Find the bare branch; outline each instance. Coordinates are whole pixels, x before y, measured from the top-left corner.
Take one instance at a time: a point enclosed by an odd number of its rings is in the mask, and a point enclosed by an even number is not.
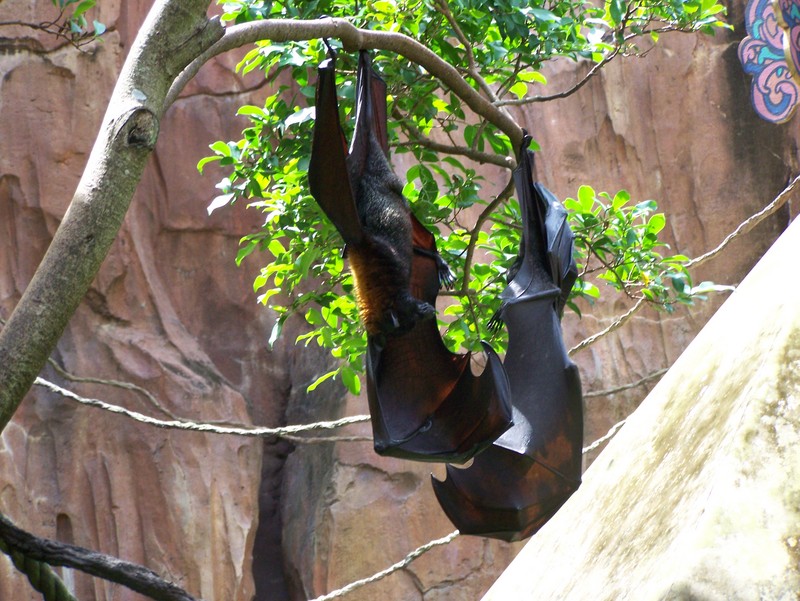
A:
[[[47,563],[35,560],[27,556],[20,551],[9,546],[0,535],[0,550],[7,555],[18,570],[26,576],[33,589],[41,593],[44,601],[77,601],[60,578]]]
[[[296,443],[309,444],[335,443],[346,442],[373,442],[373,437],[369,436],[342,436],[320,437],[294,436],[295,435],[281,434],[280,438]]]
[[[510,197],[514,190],[514,181],[512,176],[509,180],[505,187],[496,197],[492,202],[487,205],[477,219],[475,224],[470,233],[470,237],[467,248],[464,266],[464,274],[461,287],[464,291],[468,289],[469,275],[474,258],[474,254],[480,230],[485,222],[491,214],[499,205]]]
[[[476,63],[472,47],[472,43],[462,31],[457,21],[450,10],[447,0],[437,0],[437,4],[439,11],[443,14],[450,25],[456,37],[463,46],[465,50],[468,64],[467,71],[469,75],[477,84],[491,102],[500,107],[497,96],[492,89],[481,75]]]
[[[166,97],[165,106],[171,104],[185,86],[206,62],[215,56],[238,47],[264,40],[275,42],[297,41],[324,38],[336,38],[341,40],[345,49],[349,51],[361,49],[379,49],[396,53],[422,67],[448,87],[458,96],[477,114],[492,123],[509,137],[514,147],[518,147],[522,139],[522,130],[506,111],[486,99],[461,76],[456,68],[443,60],[431,50],[411,37],[396,32],[361,30],[345,19],[332,18],[313,20],[272,19],[252,22],[226,28],[224,36],[196,59],[179,75]]]
[[[163,579],[152,570],[117,558],[77,546],[37,537],[18,528],[4,516],[0,515],[0,536],[10,548],[18,551],[27,557],[55,566],[66,566],[117,583],[157,601],[197,601],[196,599],[174,584]]]
[[[49,357],[48,362],[58,374],[66,380],[78,383],[85,383],[103,385],[131,391],[136,393],[142,396],[149,401],[152,406],[170,417],[174,419],[181,419],[176,415],[165,407],[147,390],[133,383],[115,380],[80,376],[75,375],[67,371],[62,367],[53,359]],[[0,325],[2,320],[0,318]]]
[[[510,169],[514,168],[514,159],[511,157],[487,153],[466,146],[450,145],[434,141],[426,136],[411,123],[404,119],[395,106],[392,114],[409,137],[410,141],[397,143],[396,147],[417,146],[422,146],[437,152],[454,155],[463,156],[482,164],[491,164]]]
[[[630,310],[616,319],[605,329],[585,339],[568,351],[568,355],[571,356],[587,347],[606,335],[617,329],[630,319],[645,303],[645,299],[641,298],[637,302]]]
[[[500,100],[494,103],[497,106],[518,106],[564,98],[573,94],[583,87],[593,77],[609,62],[618,55],[620,51],[620,47],[615,47],[610,53],[599,62],[593,65],[592,67],[583,78],[571,87],[561,92],[550,95],[528,96],[518,99]]]

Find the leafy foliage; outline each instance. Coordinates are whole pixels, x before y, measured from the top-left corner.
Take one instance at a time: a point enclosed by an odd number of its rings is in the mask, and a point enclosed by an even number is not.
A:
[[[260,68],[272,85],[263,107],[245,105],[238,112],[250,120],[241,140],[212,144],[213,155],[199,161],[199,169],[213,160],[230,169],[208,211],[241,199],[265,214],[263,228],[243,238],[237,262],[259,249],[272,255],[253,285],[261,301],[279,313],[273,342],[289,315],[302,312],[312,329],[299,340],[328,347],[342,364],[317,382],[338,375],[350,390],[357,393],[365,341],[351,293],[352,281],[340,256],[341,238],[307,192],[306,175],[314,117],[314,66],[325,57],[325,47],[319,39],[284,43],[260,42],[236,67],[241,73]],[[497,105],[541,101],[535,94],[547,83],[539,69],[546,60],[559,56],[603,62],[616,55],[637,53],[637,43],[653,43],[665,31],[707,31],[723,25],[718,19],[724,8],[714,0],[608,0],[601,6],[580,0],[554,0],[532,3],[527,0],[378,0],[356,3],[333,0],[290,1],[220,0],[226,22],[238,23],[267,18],[315,19],[323,15],[346,18],[359,27],[396,32],[412,37],[457,68],[468,82]],[[413,165],[406,174],[405,193],[420,221],[439,232],[437,247],[456,272],[458,288],[450,294],[452,302],[442,313],[446,342],[453,348],[477,349],[480,340],[493,338],[485,327],[498,305],[497,295],[505,285],[506,271],[516,256],[519,239],[519,208],[507,191],[490,200],[481,196],[481,180],[467,159],[506,165],[515,152],[508,138],[492,124],[465,110],[462,100],[417,65],[403,57],[377,49],[373,61],[389,85],[390,141],[396,154],[412,152]],[[662,257],[659,252],[667,247],[657,238],[666,221],[652,200],[633,205],[625,191],[612,197],[585,186],[565,202],[576,233],[581,273],[569,304],[580,315],[579,304],[597,300],[602,282],[623,293],[671,311],[676,304],[692,302],[696,294],[682,255]],[[356,57],[340,52],[337,84],[345,127],[352,123]],[[493,260],[475,260],[480,250]]]
[[[96,6],[96,0],[52,0],[52,4],[59,10],[59,16],[53,22],[45,24],[55,33],[61,37],[69,39],[74,45],[78,46],[98,38],[106,31],[106,25],[96,20],[92,20],[90,29],[87,14]]]

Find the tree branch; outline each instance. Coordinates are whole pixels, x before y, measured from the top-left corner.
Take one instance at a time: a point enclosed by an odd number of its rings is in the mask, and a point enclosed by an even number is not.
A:
[[[436,4],[440,12],[443,14],[450,25],[456,37],[465,49],[468,65],[467,72],[480,88],[491,102],[496,106],[500,106],[497,96],[482,76],[477,68],[471,42],[462,31],[457,21],[450,10],[447,0],[437,0]]]
[[[538,102],[544,102],[567,97],[578,91],[609,62],[620,53],[620,47],[615,47],[610,53],[599,62],[593,65],[592,67],[583,78],[571,87],[561,92],[550,95],[528,96],[518,99],[500,100],[494,103],[498,107],[508,106],[520,106]]]
[[[479,233],[483,225],[492,213],[499,205],[510,197],[514,189],[514,181],[512,176],[509,180],[505,187],[496,197],[492,202],[487,205],[477,219],[474,227],[470,232],[470,237],[467,248],[464,265],[464,273],[461,286],[462,290],[468,290],[469,275],[474,258],[475,249]]]
[[[67,588],[63,582],[47,563],[35,560],[8,545],[4,539],[0,536],[0,551],[8,555],[17,570],[24,574],[33,588],[42,594],[43,601],[77,601]]]
[[[590,391],[583,393],[584,399],[611,395],[640,386],[654,379],[660,378],[662,376],[667,372],[669,368],[662,368],[634,382],[602,390]]]
[[[174,584],[163,579],[150,569],[81,547],[47,539],[37,537],[18,528],[4,516],[0,514],[0,537],[11,548],[34,560],[54,566],[65,566],[117,583],[157,601],[197,601],[196,599]]]
[[[392,114],[409,137],[409,141],[396,143],[396,147],[413,146],[422,146],[437,152],[460,156],[464,156],[481,164],[492,164],[509,169],[513,169],[515,160],[511,157],[487,153],[466,146],[450,145],[434,141],[430,138],[425,136],[411,123],[404,120],[395,106]]]
[[[448,87],[468,105],[474,112],[493,124],[510,138],[513,147],[518,147],[522,139],[522,130],[506,111],[485,98],[466,81],[453,66],[443,60],[427,47],[412,38],[396,32],[360,30],[345,19],[335,18],[324,18],[315,20],[272,19],[252,22],[226,28],[224,36],[217,42],[197,57],[178,77],[167,95],[165,103],[168,107],[175,100],[183,88],[196,74],[202,65],[215,56],[241,46],[265,40],[276,42],[297,41],[324,38],[336,38],[341,40],[345,49],[351,51],[362,49],[379,49],[396,53],[422,67]]]
[[[48,362],[59,375],[65,379],[71,382],[104,385],[134,392],[144,397],[153,407],[167,415],[173,419],[181,419],[176,415],[165,407],[147,390],[137,385],[130,382],[90,377],[78,376],[67,371],[62,367],[53,359],[49,357]],[[4,322],[0,319],[0,325]]]

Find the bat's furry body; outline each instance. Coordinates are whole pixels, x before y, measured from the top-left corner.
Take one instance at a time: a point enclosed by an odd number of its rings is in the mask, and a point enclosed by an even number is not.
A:
[[[435,316],[435,309],[429,304],[413,297],[409,289],[413,251],[412,242],[412,225],[408,204],[402,193],[402,184],[393,171],[380,145],[374,135],[370,135],[365,164],[359,174],[351,174],[351,181],[356,183],[354,190],[359,221],[363,230],[362,241],[348,245],[348,256],[354,280],[360,315],[368,334],[373,335],[401,334],[410,330],[418,321]]]

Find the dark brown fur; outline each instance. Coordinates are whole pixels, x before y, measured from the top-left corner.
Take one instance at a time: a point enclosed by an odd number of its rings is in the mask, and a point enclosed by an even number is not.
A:
[[[395,174],[375,137],[371,134],[367,160],[361,174],[351,174],[355,190],[356,204],[364,233],[363,242],[348,246],[348,252],[361,317],[368,334],[400,334],[408,331],[420,320],[432,317],[436,313],[432,306],[413,297],[409,291],[413,250],[411,216],[407,201],[402,194],[402,184]]]

